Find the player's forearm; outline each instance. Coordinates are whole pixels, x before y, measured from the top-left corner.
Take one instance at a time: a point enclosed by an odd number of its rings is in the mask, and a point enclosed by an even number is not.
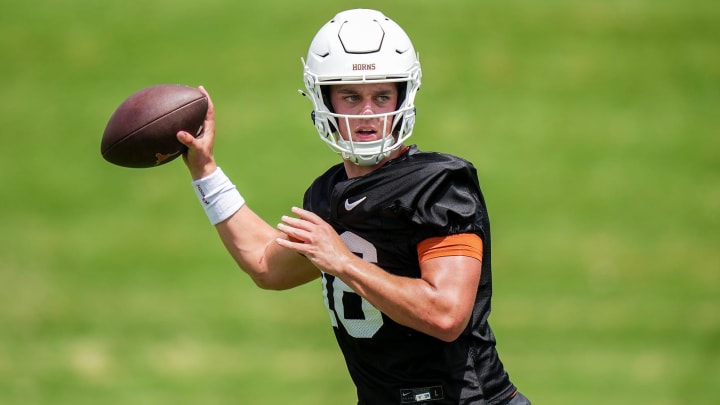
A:
[[[319,271],[302,256],[281,247],[276,242],[277,237],[286,237],[282,233],[269,225],[245,205],[228,219],[216,225],[216,229],[225,247],[242,270],[249,275],[258,286],[264,289],[280,290],[287,289],[309,282],[319,276]]]
[[[444,341],[454,341],[466,327],[469,320],[469,313],[459,301],[460,297],[449,293],[421,278],[412,278],[397,276],[386,272],[377,266],[359,259],[351,259],[339,277],[351,288],[366,299],[376,308],[398,323]]]

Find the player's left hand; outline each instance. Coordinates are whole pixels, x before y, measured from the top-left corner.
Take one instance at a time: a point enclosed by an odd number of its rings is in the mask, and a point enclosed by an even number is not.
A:
[[[282,216],[282,223],[278,224],[278,229],[288,235],[289,239],[277,238],[277,244],[297,252],[305,256],[317,267],[322,271],[334,275],[338,275],[349,260],[357,259],[357,256],[350,252],[341,238],[330,225],[317,215],[309,211],[294,206],[291,211],[298,217]]]

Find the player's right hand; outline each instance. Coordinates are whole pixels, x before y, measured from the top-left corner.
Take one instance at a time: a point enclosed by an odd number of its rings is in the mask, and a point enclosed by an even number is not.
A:
[[[214,141],[215,135],[215,126],[214,107],[208,92],[200,85],[199,90],[208,97],[208,108],[203,126],[203,132],[196,138],[186,131],[181,131],[177,133],[177,140],[188,147],[188,151],[183,155],[183,159],[191,174],[193,181],[207,176],[213,173],[217,167],[213,154]]]

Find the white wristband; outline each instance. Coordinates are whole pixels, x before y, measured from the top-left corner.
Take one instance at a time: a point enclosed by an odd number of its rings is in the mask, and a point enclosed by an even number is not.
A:
[[[245,203],[245,201],[238,191],[235,186],[218,166],[217,169],[210,175],[192,182],[193,187],[212,225],[215,225],[227,219],[241,208]]]

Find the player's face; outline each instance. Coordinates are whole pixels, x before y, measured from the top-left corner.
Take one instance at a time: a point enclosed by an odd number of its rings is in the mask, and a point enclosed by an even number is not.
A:
[[[347,115],[369,115],[390,113],[396,110],[398,98],[398,89],[396,83],[374,83],[370,84],[351,84],[330,86],[330,97],[335,113]],[[394,116],[378,117],[363,119],[338,119],[340,133],[344,139],[359,142],[365,142],[374,141],[382,138],[392,130],[392,123]]]

